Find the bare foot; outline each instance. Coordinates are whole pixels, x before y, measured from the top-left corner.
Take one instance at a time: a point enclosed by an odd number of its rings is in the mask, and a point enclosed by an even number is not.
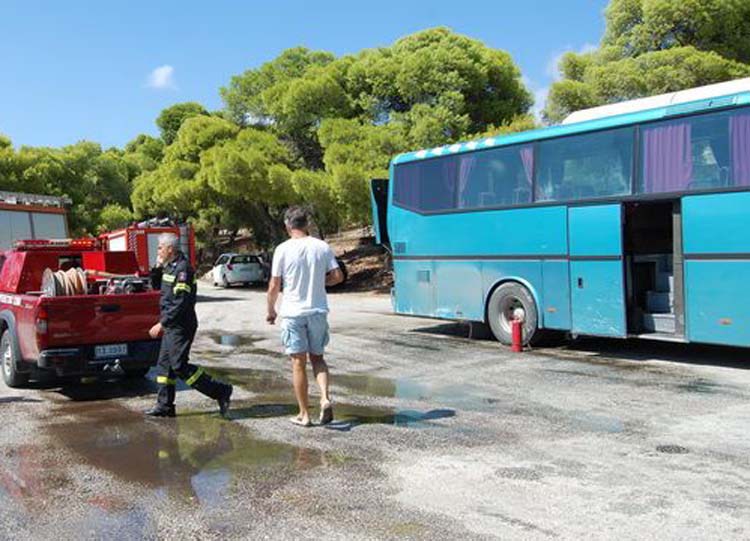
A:
[[[333,421],[333,409],[330,400],[325,401],[321,401],[321,408],[319,422],[322,426]]]

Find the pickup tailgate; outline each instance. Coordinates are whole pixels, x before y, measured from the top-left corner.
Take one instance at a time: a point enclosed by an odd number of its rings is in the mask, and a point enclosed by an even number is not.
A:
[[[46,309],[48,321],[47,347],[57,347],[120,343],[151,339],[147,332],[159,319],[159,292],[148,292],[125,295],[101,295],[62,297],[42,297],[41,305]]]

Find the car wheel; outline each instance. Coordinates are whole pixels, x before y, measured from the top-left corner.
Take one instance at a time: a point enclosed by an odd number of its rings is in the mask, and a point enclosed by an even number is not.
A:
[[[22,387],[28,384],[29,378],[29,374],[18,372],[17,367],[17,357],[12,346],[11,331],[6,329],[3,333],[0,339],[0,355],[2,355],[2,364],[3,378],[7,386],[14,388]]]
[[[488,323],[493,334],[497,340],[506,345],[510,345],[512,341],[512,333],[511,326],[513,320],[519,318],[523,319],[523,344],[527,345],[535,342],[537,337],[542,334],[538,328],[538,314],[536,304],[533,297],[526,287],[516,282],[507,282],[496,288],[490,298],[487,309],[487,315]]]
[[[230,284],[225,274],[222,278],[222,287],[225,288],[229,288],[230,286]]]

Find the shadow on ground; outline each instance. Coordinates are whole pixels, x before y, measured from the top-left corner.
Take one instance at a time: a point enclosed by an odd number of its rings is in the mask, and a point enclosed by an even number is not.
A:
[[[579,359],[582,353],[586,359],[599,359],[603,361],[618,360],[636,361],[659,360],[680,363],[746,369],[750,369],[750,350],[743,348],[704,344],[690,344],[642,339],[628,339],[589,337],[580,337],[576,339],[561,340],[561,343],[548,347],[535,348],[533,352],[544,355],[567,358],[572,355]],[[481,323],[463,322],[450,322],[412,329],[413,333],[438,335],[485,341],[495,341],[487,325]]]

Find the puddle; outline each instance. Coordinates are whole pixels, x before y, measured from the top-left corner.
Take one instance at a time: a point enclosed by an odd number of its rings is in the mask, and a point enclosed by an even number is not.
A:
[[[253,393],[270,393],[284,391],[288,391],[291,398],[293,390],[291,381],[286,379],[281,373],[271,370],[243,368],[215,367],[210,367],[205,369],[213,376],[223,381],[242,388]]]
[[[271,475],[276,478],[290,472],[318,467],[341,461],[336,455],[312,449],[257,439],[245,428],[238,424],[224,421],[213,415],[181,415],[171,420],[144,420],[140,414],[111,404],[108,408],[84,411],[79,408],[75,419],[68,422],[47,425],[46,430],[54,442],[63,445],[92,467],[108,472],[125,481],[156,489],[162,489],[172,496],[205,506],[219,506],[239,480],[257,477],[263,478]],[[68,413],[64,407],[58,413]]]
[[[398,399],[410,401],[432,401],[446,407],[471,411],[495,411],[502,399],[493,397],[483,396],[483,390],[469,384],[439,386],[434,388],[420,382],[406,378],[400,379],[391,379],[365,374],[339,374],[333,373],[331,378],[334,401],[339,397],[338,390],[343,389],[347,395]],[[212,366],[206,369],[212,376],[260,396],[252,400],[254,411],[271,406],[257,403],[261,401],[270,401],[279,406],[294,402],[291,376],[278,371],[249,368],[225,367]],[[311,401],[313,405],[318,392],[312,374],[308,372]]]
[[[419,401],[433,401],[450,407],[474,411],[487,411],[494,410],[500,398],[486,396],[485,391],[471,384],[444,385],[433,387],[421,382],[406,378],[391,379],[365,374],[332,374],[331,379],[333,387],[342,387],[350,393],[375,397],[392,398]]]
[[[425,428],[431,426],[431,421],[453,417],[457,414],[451,409],[435,409],[426,411],[406,410],[397,410],[365,406],[342,404],[336,404],[334,408],[334,422],[324,427],[327,429],[343,431],[348,431],[360,425],[390,425],[408,428]]]
[[[453,417],[457,414],[453,409],[434,409],[425,411],[409,410],[399,410],[394,408],[334,403],[334,422],[324,427],[330,429],[347,431],[359,425],[389,425],[407,428],[431,427],[431,421]],[[251,418],[290,418],[298,414],[298,407],[293,398],[285,397],[261,396],[250,402],[241,402],[233,405],[228,417],[232,420],[239,420]],[[317,405],[311,405],[311,414],[313,421],[317,422],[319,411]],[[197,412],[193,415],[207,416],[205,412]]]
[[[578,428],[586,431],[612,433],[620,433],[625,430],[625,426],[622,420],[616,418],[603,415],[592,414],[587,412],[575,412],[572,417],[571,422]]]
[[[254,337],[246,334],[225,334],[213,332],[209,332],[207,335],[215,344],[235,348],[254,344],[258,339]]]

